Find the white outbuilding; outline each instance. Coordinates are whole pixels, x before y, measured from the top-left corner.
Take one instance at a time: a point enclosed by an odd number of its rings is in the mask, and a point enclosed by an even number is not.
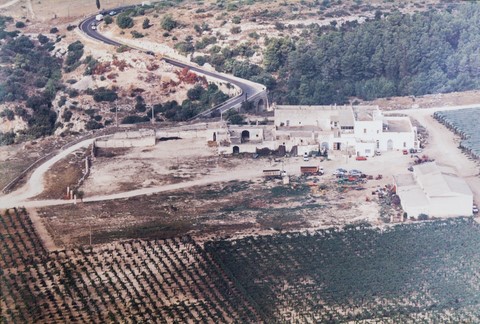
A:
[[[400,198],[403,210],[410,216],[416,217],[421,214],[425,214],[429,216],[438,217],[467,216],[472,215],[473,198],[473,194],[467,183],[462,179],[457,176],[451,168],[441,167],[434,162],[427,162],[413,167],[413,173],[394,176],[394,183],[397,194]]]

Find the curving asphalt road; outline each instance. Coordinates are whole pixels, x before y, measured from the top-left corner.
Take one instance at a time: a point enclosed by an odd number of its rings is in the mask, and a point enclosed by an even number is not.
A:
[[[242,102],[246,99],[250,101],[265,94],[266,87],[260,84],[256,83],[236,77],[217,72],[209,71],[194,65],[164,57],[163,60],[172,65],[182,68],[186,67],[195,72],[226,82],[230,83],[241,89],[241,94],[214,108],[201,113],[195,118],[206,117],[210,114],[212,110],[218,110],[222,113],[232,108],[240,106]],[[117,46],[124,45],[114,40],[110,39],[99,33],[97,29],[92,29],[92,26],[98,24],[95,14],[82,21],[79,25],[80,30],[89,37],[109,45]],[[119,12],[136,7],[134,6],[125,6],[107,10],[103,10],[107,12],[114,11]],[[151,51],[144,50],[148,55]]]

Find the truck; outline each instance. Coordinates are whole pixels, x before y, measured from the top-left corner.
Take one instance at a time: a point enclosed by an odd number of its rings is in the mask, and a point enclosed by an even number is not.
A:
[[[278,169],[270,169],[266,170],[263,170],[263,176],[267,178],[280,178],[286,175],[286,172]]]
[[[301,174],[304,175],[323,175],[324,173],[324,172],[323,168],[316,166],[301,166],[300,169]]]
[[[95,20],[98,21],[102,21],[104,16],[103,14],[98,14],[97,16],[96,14]]]

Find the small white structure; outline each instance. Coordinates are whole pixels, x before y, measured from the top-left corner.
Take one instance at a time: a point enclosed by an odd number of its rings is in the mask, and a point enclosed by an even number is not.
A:
[[[420,214],[424,214],[435,217],[472,216],[473,194],[467,183],[462,179],[456,176],[451,168],[440,167],[434,162],[427,162],[413,167],[413,173],[394,176],[394,183],[397,194],[400,198],[403,210],[410,216],[416,217]]]

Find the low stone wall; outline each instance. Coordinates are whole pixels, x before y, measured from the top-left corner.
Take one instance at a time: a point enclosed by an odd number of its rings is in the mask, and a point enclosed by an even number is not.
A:
[[[207,138],[207,134],[213,133],[211,132],[213,131],[203,130],[185,130],[181,131],[157,131],[156,137],[159,139],[162,138],[176,137],[184,139],[193,138]]]
[[[155,131],[149,129],[147,130],[131,131],[123,132],[119,132],[114,134],[110,137],[99,139],[95,141],[95,146],[102,148],[115,148],[138,147],[144,147],[153,146],[156,144],[156,140]]]

